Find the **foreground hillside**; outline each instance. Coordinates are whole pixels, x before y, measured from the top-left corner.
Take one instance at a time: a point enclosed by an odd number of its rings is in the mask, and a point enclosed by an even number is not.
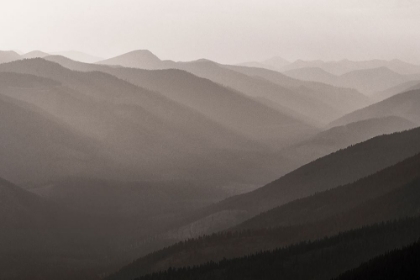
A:
[[[263,250],[269,250],[298,242],[316,239],[372,224],[390,220],[419,215],[420,211],[420,193],[419,188],[420,172],[418,168],[420,156],[418,155],[354,183],[303,199],[295,201],[257,216],[225,233],[216,234],[184,242],[143,258],[126,267],[123,271],[138,275],[171,267],[178,267],[201,264],[210,261],[216,261],[226,258],[235,258]]]
[[[102,227],[104,223],[87,215],[81,215],[67,210],[34,195],[5,180],[0,179],[0,245],[2,254],[0,256],[0,278],[5,280],[12,279],[32,279],[36,280],[47,279],[99,279],[95,276],[110,263],[108,257],[112,251],[108,248],[106,234]]]
[[[237,259],[225,259],[218,262],[210,262],[195,266],[180,268],[174,268],[161,272],[143,276],[135,279],[278,279],[280,275],[282,279],[329,279],[357,266],[370,259],[394,249],[406,246],[418,240],[420,232],[419,219],[417,218],[371,226],[340,234],[333,237],[313,242],[305,242],[300,244],[271,251],[258,253]],[[133,275],[122,273],[107,279],[133,279]]]
[[[363,264],[358,268],[348,271],[336,279],[340,280],[366,279],[375,280],[392,280],[396,279],[415,280],[420,278],[420,267],[418,262],[420,258],[420,244],[418,242],[402,249],[394,250],[386,254],[373,259]]]

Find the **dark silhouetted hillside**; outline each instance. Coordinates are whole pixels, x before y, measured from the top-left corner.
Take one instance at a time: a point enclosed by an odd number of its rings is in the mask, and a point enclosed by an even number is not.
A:
[[[392,280],[396,279],[415,280],[420,278],[420,268],[419,264],[420,254],[420,243],[418,242],[410,246],[405,247],[401,249],[397,249],[381,256],[375,258],[363,264],[357,268],[349,271],[335,279],[344,280],[368,279],[373,280]]]
[[[214,262],[197,263],[192,255],[188,266],[181,267],[176,265],[167,270],[147,275],[150,271],[160,271],[159,267],[151,267],[150,263],[142,265],[141,261],[137,261],[106,279],[132,279],[136,277],[140,277],[135,279],[276,279],[280,278],[285,279],[327,279],[335,277],[347,270],[355,268],[365,261],[394,249],[406,246],[418,240],[419,232],[419,219],[415,218],[366,227],[340,234],[336,236],[312,242],[305,242],[295,245],[271,251],[257,253],[240,258],[224,259]],[[181,250],[197,244],[186,242],[177,245]],[[159,259],[161,252],[155,252],[150,258]],[[199,258],[201,254],[197,253],[195,258]]]
[[[239,226],[234,228],[227,232],[186,241],[183,247],[175,245],[160,251],[157,260],[155,254],[144,257],[128,268],[132,270],[138,269],[148,271],[149,267],[152,269],[187,266],[192,262],[196,264],[241,256],[264,250],[268,250],[307,240],[313,240],[375,223],[412,216],[418,216],[420,212],[420,172],[418,168],[420,156],[418,155],[354,183],[292,202],[286,205],[269,211],[253,218]]]
[[[314,223],[328,218],[340,216],[342,212],[353,211],[363,203],[371,208],[359,216],[356,215],[343,221],[357,220],[357,216],[366,223],[366,218],[372,215],[378,218],[372,222],[377,222],[398,217],[420,214],[420,206],[416,209],[416,203],[418,203],[420,190],[418,190],[419,182],[414,180],[420,179],[420,155],[416,155],[397,164],[353,183],[297,200],[282,206],[273,209],[263,213],[251,219],[236,227],[235,229],[254,229]],[[403,194],[399,195],[402,190]],[[413,205],[414,209],[410,208]],[[375,200],[376,198],[380,203]]]

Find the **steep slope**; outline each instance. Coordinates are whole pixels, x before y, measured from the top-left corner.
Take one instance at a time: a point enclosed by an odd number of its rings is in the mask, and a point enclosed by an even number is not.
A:
[[[403,279],[410,280],[415,280],[420,278],[420,267],[417,262],[420,258],[420,243],[416,242],[415,244],[400,249],[394,250],[381,256],[379,256],[371,260],[352,270],[348,271],[335,279],[340,280],[353,280],[360,279],[383,280]]]
[[[3,63],[5,63],[21,59],[21,56],[17,53],[13,51],[0,51],[0,64]]]
[[[400,117],[390,116],[388,117],[376,118],[359,121],[341,126],[334,127],[319,133],[313,137],[286,148],[281,152],[283,156],[294,160],[303,164],[311,161],[352,145],[365,141],[377,136],[411,129],[420,126]]]
[[[139,259],[108,278],[109,280],[136,279],[278,279],[279,275],[283,279],[329,279],[358,266],[363,262],[394,249],[409,245],[418,240],[419,230],[419,218],[376,225],[347,232],[331,237],[311,242],[304,242],[283,248],[267,250],[266,252],[258,251],[241,258],[232,258],[232,253],[235,249],[240,250],[241,246],[231,246],[240,242],[244,247],[254,240],[245,238],[251,233],[238,233],[233,240],[229,234],[213,236],[177,244],[171,249],[183,252],[177,258],[165,259],[164,254],[165,250],[155,253],[144,259]],[[225,244],[224,255],[217,259],[209,260],[205,255],[214,253],[214,247],[203,251],[200,245],[214,241]],[[297,228],[292,232],[287,232],[287,229],[279,229],[259,233],[261,239],[278,239],[298,232]],[[194,247],[196,248],[194,255],[185,254]]]
[[[384,117],[389,116],[396,116],[404,118],[416,124],[420,124],[420,113],[418,109],[420,105],[420,90],[414,90],[398,94],[392,97],[379,102],[346,115],[332,122],[329,126],[337,126],[347,124],[353,122],[374,118]]]
[[[278,148],[303,137],[308,133],[315,130],[293,118],[240,93],[217,84],[209,80],[197,77],[187,72],[175,69],[151,71],[131,68],[111,67],[83,64],[57,57],[50,57],[46,59],[55,61],[66,67],[80,71],[98,71],[105,72],[132,83],[163,94],[168,98],[199,112],[214,121],[251,139],[264,143],[273,147]]]
[[[376,137],[365,142],[344,149],[314,161],[254,191],[232,197],[199,211],[183,223],[185,224],[167,233],[171,236],[183,239],[222,230],[235,225],[260,213],[303,197],[350,183],[383,169],[420,152],[420,129],[417,128],[409,131]],[[231,218],[228,219],[217,219],[218,215]]]

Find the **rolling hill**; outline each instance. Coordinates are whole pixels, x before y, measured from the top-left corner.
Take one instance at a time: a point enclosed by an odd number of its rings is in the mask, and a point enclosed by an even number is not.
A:
[[[336,126],[367,119],[384,117],[389,116],[396,116],[404,118],[416,124],[420,124],[420,118],[419,111],[417,110],[420,99],[420,90],[414,90],[402,93],[393,96],[389,98],[346,115],[332,122],[329,126]]]

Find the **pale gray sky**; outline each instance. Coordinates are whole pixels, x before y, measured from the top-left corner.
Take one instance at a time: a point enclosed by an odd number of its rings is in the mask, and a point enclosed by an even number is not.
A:
[[[276,55],[292,60],[299,58],[335,60],[344,58],[360,60],[373,58],[414,60],[420,63],[420,0],[415,0],[0,0],[0,50],[17,49],[25,52],[36,49],[47,51],[78,50],[105,57],[110,57],[136,49],[149,49],[163,59],[186,60],[205,58],[227,63],[261,59]]]

